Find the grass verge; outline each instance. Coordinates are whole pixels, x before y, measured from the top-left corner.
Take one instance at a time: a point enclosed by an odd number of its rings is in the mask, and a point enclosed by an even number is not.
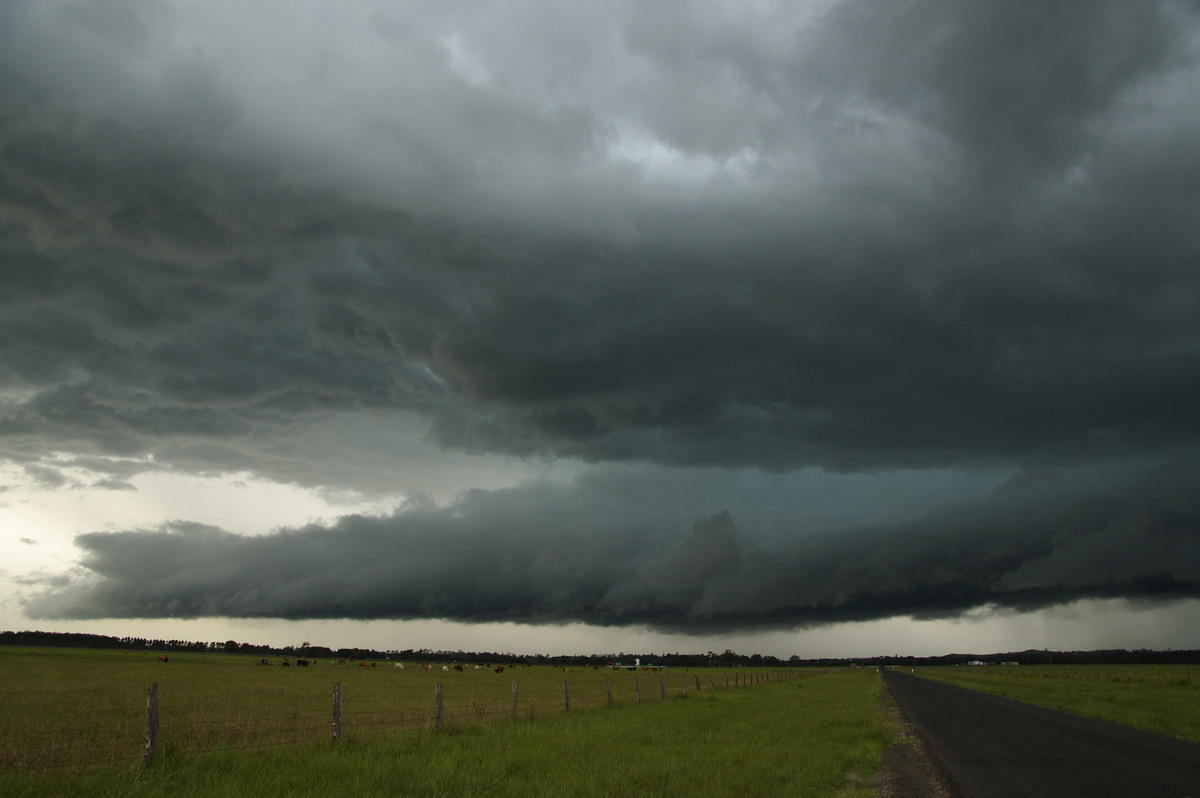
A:
[[[1024,702],[1080,714],[1200,743],[1200,690],[1190,678],[1155,679],[1154,674],[1162,670],[1151,666],[1131,667],[1122,666],[1123,679],[1104,675],[1117,672],[1103,667],[1055,666],[1022,672],[1020,668],[974,667],[947,669],[916,669],[918,675],[1000,695]]]

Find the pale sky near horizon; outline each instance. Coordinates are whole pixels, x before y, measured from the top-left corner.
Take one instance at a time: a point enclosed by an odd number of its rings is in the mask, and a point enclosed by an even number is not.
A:
[[[0,22],[0,627],[219,641],[561,653],[724,650],[805,657],[1104,648],[1200,648],[1200,56],[1200,8],[1185,0],[1057,2],[671,2],[262,2],[15,0]]]

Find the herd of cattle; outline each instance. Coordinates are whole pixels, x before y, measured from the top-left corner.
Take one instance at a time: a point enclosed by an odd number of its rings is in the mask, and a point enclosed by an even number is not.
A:
[[[440,665],[440,671],[448,671],[452,669],[462,673],[465,669],[462,664]],[[316,660],[298,659],[294,663],[300,667],[306,667],[317,664]],[[358,661],[357,666],[363,668],[376,668],[377,662]],[[330,664],[339,665],[346,665],[352,662],[344,659],[330,660]],[[273,664],[266,658],[262,658],[254,665],[261,666],[269,666]],[[420,666],[426,671],[437,670],[436,666],[422,662]],[[290,659],[285,656],[279,664],[284,667],[290,667],[292,663]],[[506,666],[494,666],[494,673],[501,673],[506,670]],[[392,664],[395,669],[405,670],[405,664],[397,662]],[[159,655],[157,660],[164,663],[169,662],[169,657],[165,655]],[[485,666],[477,664],[472,667],[474,671],[484,670]]]
[[[450,665],[434,665],[423,661],[420,665],[424,671],[434,671],[438,670],[447,672],[451,670],[461,672],[465,671],[468,667],[458,663]],[[364,661],[340,659],[328,661],[332,665],[352,665],[356,663],[359,668],[374,668],[380,663]],[[481,671],[491,667],[495,673],[502,673],[508,668],[517,668],[515,665],[486,666],[479,663],[469,667],[474,671]],[[295,666],[306,667],[319,664],[317,660],[295,659]],[[651,666],[644,666],[640,666],[627,668],[651,671],[658,671],[661,667]],[[254,665],[259,666],[269,666],[273,664],[268,658],[262,658]],[[290,667],[292,663],[290,658],[284,657],[279,664],[284,667]],[[393,669],[405,670],[405,664],[398,662],[392,662]],[[169,662],[169,656],[160,654],[157,661],[165,663]],[[620,665],[609,663],[609,667],[615,670],[623,669]],[[562,667],[563,672],[567,671],[567,667]],[[592,669],[598,669],[597,665]]]
[[[423,661],[420,665],[424,671],[453,671],[464,672],[468,667],[458,663],[450,665],[434,665]],[[351,665],[356,663],[359,668],[375,668],[378,663],[374,662],[340,659],[328,661],[332,665]],[[491,667],[495,673],[502,673],[508,668],[515,668],[515,665],[486,666],[481,664],[476,664],[470,667],[475,671],[481,671]],[[295,666],[306,667],[319,664],[317,660],[295,659]],[[273,664],[268,658],[262,658],[254,665],[259,666],[269,666]],[[659,671],[660,667],[640,666],[636,668],[628,668],[650,671]],[[290,667],[292,663],[289,657],[284,657],[279,664],[284,667]],[[392,662],[393,669],[405,670],[405,663]],[[169,656],[160,654],[157,661],[165,663],[169,662]],[[610,663],[609,667],[615,670],[621,669],[621,666]],[[562,670],[566,672],[567,668],[563,666]],[[598,665],[593,667],[598,670]]]
[[[446,671],[454,670],[462,673],[466,668],[461,663],[451,665],[440,665],[440,671]],[[317,660],[295,659],[295,666],[306,667],[319,664]],[[377,662],[357,661],[358,667],[363,668],[376,668]],[[329,660],[330,665],[353,665],[356,661],[340,660]],[[424,662],[420,664],[424,671],[438,670],[439,666]],[[270,666],[274,664],[267,658],[262,658],[254,664],[258,666]],[[286,657],[278,664],[284,667],[291,667],[292,661]],[[493,669],[495,673],[503,673],[508,666],[495,666]],[[404,663],[391,663],[394,669],[405,670]],[[472,667],[474,671],[486,670],[486,666],[477,664]],[[168,655],[160,655],[157,660],[164,663],[169,661]]]

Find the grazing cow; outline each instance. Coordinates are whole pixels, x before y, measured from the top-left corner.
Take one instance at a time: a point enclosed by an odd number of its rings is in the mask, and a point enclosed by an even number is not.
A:
[[[289,667],[291,663],[289,661],[285,660],[280,664],[284,667]]]
[[[358,667],[365,668],[370,667],[370,666],[367,662],[363,661],[358,663]]]
[[[495,673],[500,673],[504,672],[505,668],[504,666],[496,666],[494,670]]]
[[[402,663],[394,663],[394,668],[397,669],[404,670],[405,668],[404,664]]]
[[[422,663],[422,666],[423,670],[428,671],[432,670],[431,669],[431,665],[428,663]]]
[[[268,666],[270,665],[269,661],[265,658],[263,658],[255,665],[262,666]]]
[[[443,672],[447,672],[449,671],[449,667],[445,665],[442,666],[442,670]]]
[[[474,667],[475,672],[476,671],[478,671],[482,670],[482,666],[477,664]]]
[[[310,665],[310,661],[303,659],[298,659],[296,664],[300,667],[306,667]]]
[[[460,664],[455,664],[454,666],[454,670],[460,672],[464,670],[463,666]]]
[[[158,657],[158,661],[165,663],[169,661],[169,657],[166,655],[161,655],[159,656]]]

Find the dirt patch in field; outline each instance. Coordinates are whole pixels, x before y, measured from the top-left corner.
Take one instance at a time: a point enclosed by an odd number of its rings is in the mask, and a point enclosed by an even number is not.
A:
[[[921,739],[889,694],[885,690],[884,698],[890,718],[898,732],[897,740],[885,750],[882,766],[876,775],[875,784],[877,798],[955,798],[938,775]]]

